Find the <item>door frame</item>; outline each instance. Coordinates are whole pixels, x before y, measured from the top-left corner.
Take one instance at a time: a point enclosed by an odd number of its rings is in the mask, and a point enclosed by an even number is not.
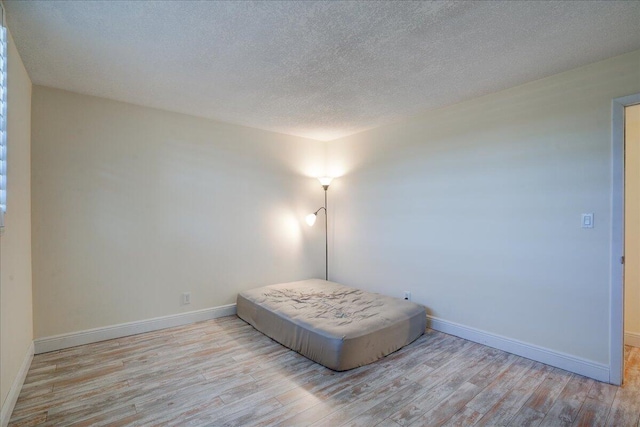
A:
[[[625,154],[624,145],[625,123],[625,107],[640,103],[640,93],[623,97],[612,99],[612,135],[611,144],[612,166],[611,235],[610,284],[610,346],[609,350],[610,368],[610,384],[621,385],[623,380],[624,355],[624,266],[621,261],[624,254],[624,194]]]

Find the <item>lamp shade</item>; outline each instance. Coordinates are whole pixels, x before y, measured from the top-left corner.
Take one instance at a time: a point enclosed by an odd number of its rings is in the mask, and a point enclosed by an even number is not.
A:
[[[311,213],[305,217],[305,220],[309,226],[313,226],[315,223],[317,218],[317,214],[315,213]]]
[[[332,181],[333,178],[331,177],[319,177],[318,179],[320,182],[322,186],[329,186]]]

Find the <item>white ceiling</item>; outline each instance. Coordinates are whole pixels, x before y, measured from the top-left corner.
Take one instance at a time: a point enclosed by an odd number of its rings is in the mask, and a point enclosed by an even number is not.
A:
[[[385,124],[434,108],[446,106],[640,48],[640,1],[549,1],[379,2],[368,1],[228,2],[158,1],[6,1],[8,24],[33,83],[153,107],[264,129],[322,140],[329,140]]]

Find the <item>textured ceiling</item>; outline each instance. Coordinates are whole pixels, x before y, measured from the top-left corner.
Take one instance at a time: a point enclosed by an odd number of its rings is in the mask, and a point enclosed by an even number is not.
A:
[[[446,106],[640,48],[640,1],[580,1],[350,2],[323,1],[277,2],[106,1],[5,1],[10,28],[33,83],[315,139],[329,140],[406,118],[429,109]]]

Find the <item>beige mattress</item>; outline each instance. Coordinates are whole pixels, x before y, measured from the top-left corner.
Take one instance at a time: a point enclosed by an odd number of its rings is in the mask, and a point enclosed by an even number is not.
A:
[[[322,280],[313,279],[303,281],[273,285],[242,292],[237,297],[237,313],[239,317],[269,337],[314,361],[336,371],[343,371],[371,363],[409,344],[423,334],[426,328],[426,311],[423,306],[407,301],[361,290]]]

